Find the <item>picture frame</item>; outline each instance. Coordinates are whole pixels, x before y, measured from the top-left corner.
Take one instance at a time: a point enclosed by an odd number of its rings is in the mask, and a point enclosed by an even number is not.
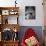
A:
[[[18,12],[15,10],[10,10],[9,13],[11,15],[16,15]]]
[[[35,6],[25,6],[25,19],[27,20],[36,19],[36,11]]]
[[[9,10],[2,10],[2,15],[9,15]]]

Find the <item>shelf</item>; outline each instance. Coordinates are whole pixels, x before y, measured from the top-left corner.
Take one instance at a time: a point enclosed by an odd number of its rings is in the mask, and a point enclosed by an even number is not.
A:
[[[3,46],[18,46],[18,42],[2,42],[3,44]]]
[[[7,24],[5,23],[10,24],[18,24],[18,16],[13,15],[9,16],[8,15],[6,16],[2,16],[2,24]]]
[[[6,9],[10,10],[8,9],[13,10],[11,9],[17,10],[20,8],[18,7],[0,7],[0,10],[8,10]]]
[[[0,39],[1,41],[0,41],[0,46],[18,46],[19,39],[18,39],[18,31],[19,31],[20,27],[18,23],[18,17],[19,17],[19,7],[0,7],[0,22],[1,24],[0,24],[0,32],[2,33],[0,34],[1,36],[0,37],[2,38]],[[6,32],[5,31],[6,31]],[[12,32],[13,31],[13,32]],[[6,34],[5,33],[6,33]],[[5,34],[5,35],[4,35]],[[5,35],[6,35],[6,36]],[[7,38],[6,37],[7,37]],[[5,38],[6,38],[6,39]],[[14,40],[15,39],[15,40]]]
[[[4,41],[6,42],[2,41],[0,43],[1,46],[18,46],[18,43],[20,42],[16,41]]]
[[[15,42],[13,43],[18,42],[20,41],[18,40],[14,40],[16,41],[9,40],[11,41],[3,41],[1,42],[8,43],[9,42],[10,43]]]
[[[19,14],[19,7],[0,7],[0,9],[1,21],[0,19],[1,23],[0,24],[18,24],[18,20]],[[15,18],[12,19],[13,16]],[[11,18],[9,18],[10,16]],[[16,12],[17,12],[17,13],[16,14]],[[16,18],[16,16],[17,16],[17,17]],[[11,21],[11,22],[10,23],[10,21]],[[14,22],[13,23],[13,21],[14,21]]]
[[[3,16],[19,16],[18,13],[17,14],[13,14],[5,15],[0,15]]]
[[[17,24],[1,24],[0,27],[1,25],[1,30],[5,29],[6,28],[12,29],[14,31],[15,28],[18,32],[19,31],[19,27],[21,27]]]

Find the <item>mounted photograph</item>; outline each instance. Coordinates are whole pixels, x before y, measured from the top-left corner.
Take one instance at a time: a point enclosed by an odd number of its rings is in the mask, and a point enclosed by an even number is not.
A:
[[[25,6],[25,19],[30,19],[28,20],[32,19],[36,19],[35,7],[36,6]]]

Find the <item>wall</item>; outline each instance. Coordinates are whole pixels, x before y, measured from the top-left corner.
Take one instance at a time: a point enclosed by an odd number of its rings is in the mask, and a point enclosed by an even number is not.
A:
[[[25,1],[21,0],[23,1],[19,1],[21,5],[20,11],[21,9],[20,14],[20,19],[21,17],[20,24],[23,26],[42,26],[43,24],[43,13],[42,8],[43,8],[42,4],[42,0],[23,0]],[[25,14],[25,6],[35,6],[36,8],[36,20],[25,20],[25,16],[24,18]],[[29,3],[26,3],[27,2]],[[22,22],[22,23],[21,24],[21,22]]]
[[[43,9],[42,2],[44,1],[40,0],[20,0],[22,1],[18,0],[17,1],[18,4],[16,5],[20,7],[19,14],[20,15],[19,18],[19,22],[20,26],[43,26],[44,22],[43,24]],[[35,6],[36,10],[36,19],[34,20],[25,20],[25,6]],[[0,0],[0,6],[5,7],[3,6],[8,7],[6,6],[10,7],[8,6],[14,6],[15,5],[14,1],[16,0],[8,0],[10,1],[6,0]]]
[[[39,41],[42,43],[43,43],[43,32],[42,34],[43,29],[42,31],[42,26],[21,26],[20,29],[19,35],[20,41],[21,41],[24,35],[28,28],[32,28],[34,32],[35,32],[37,36]]]
[[[40,39],[39,39],[41,43],[43,39],[42,39],[43,38],[43,34],[42,33],[43,33],[42,27],[40,27],[40,26],[44,26],[43,24],[44,24],[44,21],[43,20],[44,20],[44,16],[43,16],[43,5],[42,4],[43,1],[42,0],[17,0],[17,2],[18,3],[17,6],[19,6],[19,14],[20,16],[19,16],[19,24],[20,24],[20,26],[32,26],[31,28],[33,28],[37,34]],[[35,20],[25,20],[25,6],[35,6],[36,9],[36,19]],[[0,6],[3,7],[5,6],[5,7],[10,7],[10,6],[12,7],[15,6],[15,3],[14,2],[15,0],[0,0]],[[20,38],[22,38],[22,35],[23,35],[23,31],[25,31],[25,29],[24,28],[28,28],[28,27],[19,27],[22,28],[20,29],[20,33],[22,33],[20,34],[21,37]],[[11,17],[9,19],[13,17]],[[37,27],[37,26],[39,26]],[[22,35],[21,35],[22,34]]]

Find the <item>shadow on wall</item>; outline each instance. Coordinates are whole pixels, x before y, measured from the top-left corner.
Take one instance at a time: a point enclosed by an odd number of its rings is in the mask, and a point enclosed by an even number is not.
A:
[[[20,43],[22,39],[26,30],[29,28],[31,28],[35,31],[33,32],[36,32],[38,39],[42,44],[43,42],[43,36],[41,35],[43,35],[42,31],[43,33],[42,26],[21,26],[20,29],[19,35]]]

